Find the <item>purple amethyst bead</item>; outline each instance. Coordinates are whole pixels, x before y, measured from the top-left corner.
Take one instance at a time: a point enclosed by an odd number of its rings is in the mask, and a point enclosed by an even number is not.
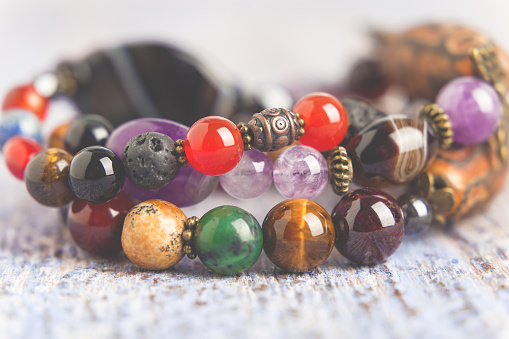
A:
[[[443,109],[448,115],[451,122],[454,135],[454,142],[463,145],[471,145],[480,143],[487,140],[495,131],[502,117],[502,104],[496,91],[490,84],[478,78],[465,76],[454,79],[445,85],[438,94],[436,101],[437,105]]]
[[[249,199],[254,198],[264,193],[272,185],[272,163],[269,154],[253,149],[244,153],[241,160],[235,168],[229,172],[220,176],[219,181],[223,189],[231,196],[240,199]]]
[[[286,198],[300,198],[311,199],[317,196],[324,188],[327,184],[329,176],[328,165],[326,160],[321,153],[312,147],[299,145],[291,147],[281,153],[274,164],[273,175],[274,184],[279,192]]]
[[[169,185],[157,190],[145,190],[133,184],[126,178],[123,189],[123,191],[136,201],[144,201],[150,199],[160,199],[171,202],[179,207],[183,207],[196,204],[210,195],[216,189],[218,178],[200,173],[191,167],[186,168],[181,168],[176,178]],[[117,156],[121,157],[125,146],[130,139],[137,135],[148,132],[157,132],[167,135],[175,141],[178,139],[184,139],[188,129],[187,126],[169,120],[154,118],[142,118],[129,121],[116,128],[111,135],[106,143],[106,147],[110,148]]]

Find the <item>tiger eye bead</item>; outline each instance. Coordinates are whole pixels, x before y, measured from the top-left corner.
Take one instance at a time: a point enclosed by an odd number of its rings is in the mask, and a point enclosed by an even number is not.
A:
[[[272,108],[261,111],[263,112],[254,114],[248,124],[254,134],[254,138],[253,147],[263,152],[276,151],[290,145],[299,138],[299,127],[296,117],[292,112],[282,108]]]
[[[67,131],[69,129],[70,123],[66,123],[59,126],[53,130],[50,136],[48,143],[49,143],[49,147],[56,148],[65,149],[64,138]]]
[[[328,257],[333,249],[335,237],[335,230],[330,216],[321,206],[309,200],[303,199],[291,199],[280,203],[271,209],[265,218],[262,228],[263,232],[264,251],[271,261],[277,266],[286,271],[293,272],[304,272],[312,270],[324,262]]]

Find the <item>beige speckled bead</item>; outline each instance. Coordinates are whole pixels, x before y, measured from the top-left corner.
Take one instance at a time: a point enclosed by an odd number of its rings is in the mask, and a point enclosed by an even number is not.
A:
[[[184,224],[187,219],[185,215],[177,206],[165,201],[153,199],[141,203],[132,208],[125,219],[121,240],[124,251],[130,260],[140,267],[152,270],[159,270],[166,269],[178,263],[184,257],[183,241],[182,234],[184,230]]]

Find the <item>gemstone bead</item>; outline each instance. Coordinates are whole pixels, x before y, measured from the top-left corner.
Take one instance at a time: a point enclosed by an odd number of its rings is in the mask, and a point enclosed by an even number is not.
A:
[[[335,230],[330,216],[322,207],[314,202],[304,199],[292,199],[280,203],[271,209],[265,218],[262,226],[263,232],[264,250],[269,259],[277,266],[286,271],[295,272],[304,272],[312,270],[324,262],[328,257],[333,249],[335,237]]]
[[[29,162],[25,171],[25,184],[30,195],[38,202],[44,205],[52,207],[60,207],[69,204],[75,197],[69,186],[69,167],[72,157],[68,152],[55,148],[51,148],[43,151],[34,156]]]
[[[353,138],[346,147],[352,162],[354,174],[353,181],[360,186],[378,187],[383,185],[407,183],[416,177],[438,153],[438,139],[434,130],[425,119],[409,117],[402,115],[393,115],[378,120],[368,126]]]
[[[332,217],[337,234],[336,247],[347,259],[359,264],[373,264],[384,261],[397,250],[402,240],[405,230],[401,209],[393,198],[385,192],[376,189],[364,188],[345,195],[333,210]]]
[[[53,130],[48,141],[49,147],[56,148],[65,149],[64,138],[66,133],[70,126],[70,123],[66,123],[59,126]]]
[[[166,269],[176,264],[184,257],[183,242],[182,234],[185,228],[186,216],[177,206],[161,200],[153,199],[141,203],[132,208],[126,217],[124,223],[121,240],[122,246],[127,257],[136,265],[143,268],[153,270],[161,270]]]
[[[454,135],[453,138],[455,143],[466,145],[473,145],[487,140],[495,131],[499,124],[502,117],[502,103],[495,89],[488,83],[478,78],[474,77],[464,76],[453,80],[447,83],[439,92],[436,101],[437,105],[443,109],[450,119]]]
[[[42,120],[45,118],[47,110],[48,99],[40,95],[34,88],[31,84],[19,86],[12,89],[6,96],[4,100],[2,108],[6,111],[14,108],[27,110],[36,115],[38,119]]]
[[[81,248],[89,253],[101,256],[109,256],[117,254],[122,250],[121,241],[121,235],[125,217],[134,204],[126,194],[121,193],[109,201],[101,204],[92,204],[80,199],[75,199],[71,204],[68,210],[67,219],[67,224],[71,235],[76,244]]]
[[[43,140],[42,135],[41,125],[36,116],[28,111],[21,109],[13,109],[3,112],[6,114],[0,118],[0,150],[7,140],[18,135],[33,139],[42,144]]]
[[[244,146],[241,134],[236,125],[229,120],[221,117],[204,117],[192,125],[188,131],[184,143],[184,147],[185,153],[190,165],[200,172],[209,175],[220,175],[228,172],[234,168],[239,162],[242,157]]]
[[[101,116],[94,114],[89,114],[77,119],[71,123],[64,137],[64,141],[65,149],[72,154],[75,154],[86,147],[99,145],[100,146],[104,146],[113,129],[113,125],[108,120]]]
[[[298,145],[287,149],[275,160],[273,171],[273,178],[275,186],[282,195],[287,198],[302,198],[311,199],[320,194],[327,184],[329,179],[329,173],[327,161],[320,152],[311,147]]]
[[[126,170],[126,174],[131,182],[144,189],[159,189],[165,186],[175,179],[180,169],[176,156],[172,153],[174,150],[174,143],[172,139],[164,134],[153,132],[144,133],[132,138],[126,145],[123,152],[122,159]]]
[[[347,132],[345,137],[340,145],[346,147],[350,140],[356,135],[363,129],[370,124],[379,119],[383,118],[387,116],[384,112],[380,111],[373,106],[362,100],[350,98],[344,98],[340,100],[344,107],[347,113],[348,117],[349,124]]]
[[[3,151],[6,163],[7,166],[12,175],[21,180],[24,180],[24,175],[25,169],[32,157],[39,153],[43,149],[41,145],[37,142],[31,139],[19,136],[15,136],[7,141],[4,146]]]
[[[401,208],[404,219],[405,227],[405,235],[414,235],[419,234],[427,230],[430,226],[433,220],[433,215],[430,207],[428,202],[423,198],[415,196],[408,195],[404,195],[398,199],[398,203]]]
[[[138,202],[153,199],[161,199],[182,207],[196,204],[210,195],[215,189],[217,185],[218,177],[205,175],[190,167],[180,169],[178,174],[174,180],[163,188],[156,190],[146,190],[139,187],[130,182],[128,178],[125,181],[123,191],[128,194],[131,198]],[[114,151],[117,156],[121,157],[125,146],[129,140],[137,135],[151,131],[164,134],[175,140],[184,139],[189,127],[169,120],[153,118],[142,118],[133,120],[125,123],[116,128],[107,141],[106,147]]]
[[[219,181],[223,189],[230,195],[239,199],[249,199],[254,198],[262,194],[269,189],[272,183],[272,163],[268,154],[252,148],[252,150],[245,152],[240,162],[234,169],[227,173],[220,176]]]
[[[312,93],[300,99],[294,106],[293,111],[300,114],[300,116],[305,122],[305,134],[299,139],[300,144],[310,146],[320,151],[327,151],[340,144],[346,134],[348,127],[348,116],[346,111],[340,101],[331,95],[326,93]]]
[[[84,149],[77,153],[72,160],[70,165],[69,180],[73,191],[76,196],[81,199],[91,203],[103,203],[108,201],[115,197],[121,190],[125,179],[125,170],[121,159],[114,154],[111,150],[101,146],[92,146]]]
[[[200,220],[194,234],[194,244],[200,261],[211,270],[224,275],[233,275],[244,271],[251,267],[257,260],[261,253],[263,246],[263,237],[261,227],[252,214],[240,208],[232,206],[220,206],[207,212]]]

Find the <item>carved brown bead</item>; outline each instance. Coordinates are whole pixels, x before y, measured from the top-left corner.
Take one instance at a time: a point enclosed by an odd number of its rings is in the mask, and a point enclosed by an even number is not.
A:
[[[254,114],[248,124],[254,134],[253,147],[263,152],[274,151],[281,149],[291,144],[300,138],[299,131],[302,127],[299,123],[298,117],[292,112],[282,108],[271,108],[258,113]]]

